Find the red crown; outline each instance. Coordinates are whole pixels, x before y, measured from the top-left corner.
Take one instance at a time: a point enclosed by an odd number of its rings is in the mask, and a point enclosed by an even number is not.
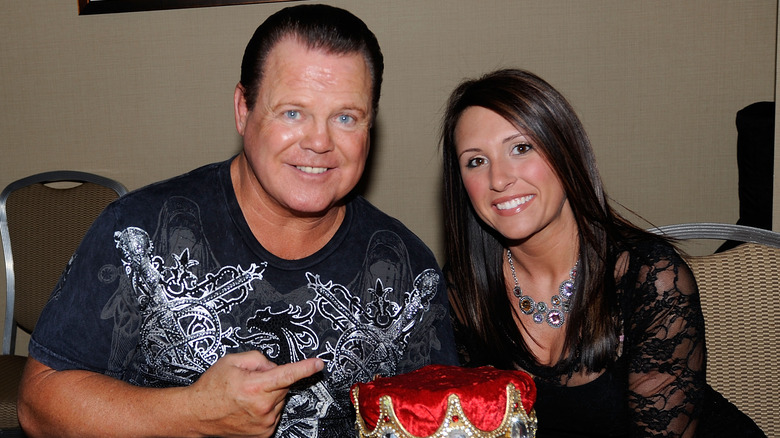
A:
[[[526,438],[535,437],[537,421],[533,410],[536,394],[534,382],[527,373],[520,371],[503,371],[491,367],[467,368],[437,365],[432,365],[407,374],[386,378],[380,377],[371,382],[354,384],[350,395],[357,412],[356,423],[360,438],[452,438],[456,437],[485,438],[509,437]]]

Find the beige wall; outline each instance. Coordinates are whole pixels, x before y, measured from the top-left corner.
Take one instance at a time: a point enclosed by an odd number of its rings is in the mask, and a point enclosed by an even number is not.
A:
[[[735,112],[750,103],[775,98],[776,0],[708,0],[698,1],[596,0],[578,2],[558,0],[384,0],[340,0],[328,2],[354,11],[376,32],[385,53],[387,66],[367,198],[406,223],[441,255],[437,132],[442,106],[448,93],[460,80],[500,67],[519,66],[540,74],[565,93],[581,115],[596,148],[602,174],[612,198],[656,224],[696,221],[735,222],[738,216]],[[0,3],[0,130],[1,134],[0,187],[33,172],[67,168],[96,172],[119,180],[132,189],[232,155],[240,145],[232,120],[232,91],[238,79],[242,49],[255,28],[268,14],[292,3],[267,4],[86,16],[77,16],[77,0],[5,0]]]

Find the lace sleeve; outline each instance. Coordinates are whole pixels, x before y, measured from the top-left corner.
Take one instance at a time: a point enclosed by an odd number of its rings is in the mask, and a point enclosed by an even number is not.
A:
[[[638,265],[633,290],[629,292],[631,313],[627,330],[627,350],[629,365],[629,404],[634,418],[632,436],[693,437],[705,388],[705,358],[704,325],[697,287],[691,270],[672,249],[662,251],[657,247],[658,253],[643,261],[633,260],[632,265]]]

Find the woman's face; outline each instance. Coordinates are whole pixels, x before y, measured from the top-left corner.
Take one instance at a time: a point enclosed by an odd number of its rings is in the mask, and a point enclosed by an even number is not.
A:
[[[576,225],[564,191],[557,177],[530,137],[495,112],[482,107],[472,106],[463,112],[455,127],[456,153],[464,185],[475,211],[482,220],[509,240],[524,240],[537,235],[548,236],[568,236],[572,226]]]

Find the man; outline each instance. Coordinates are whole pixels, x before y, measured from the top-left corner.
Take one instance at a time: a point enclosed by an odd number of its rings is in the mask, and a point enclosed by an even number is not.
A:
[[[319,5],[303,5],[282,10],[262,24],[248,44],[234,98],[236,127],[244,140],[243,150],[234,158],[128,194],[110,206],[95,223],[74,256],[41,317],[30,342],[30,357],[20,392],[20,421],[29,436],[217,436],[340,437],[354,434],[354,415],[347,395],[351,384],[380,375],[403,373],[431,363],[454,363],[443,278],[429,249],[407,229],[352,192],[363,171],[380,90],[384,61],[374,36],[358,18],[340,9]]]

